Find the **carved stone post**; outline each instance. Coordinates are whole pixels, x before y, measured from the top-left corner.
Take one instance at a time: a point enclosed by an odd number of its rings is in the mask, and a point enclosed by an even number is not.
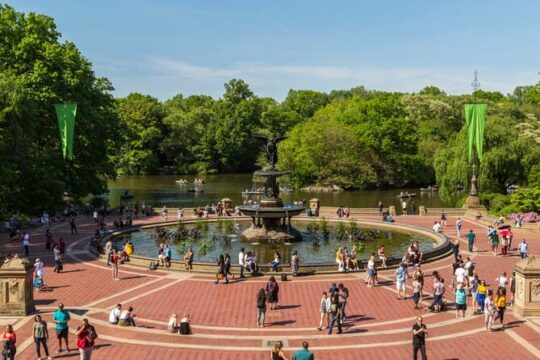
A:
[[[0,314],[24,316],[29,314],[35,311],[35,307],[33,297],[33,267],[28,260],[16,257],[5,262],[0,268]]]
[[[518,262],[514,267],[516,279],[515,290],[515,295],[513,311],[522,316],[540,316],[540,259],[533,256]]]

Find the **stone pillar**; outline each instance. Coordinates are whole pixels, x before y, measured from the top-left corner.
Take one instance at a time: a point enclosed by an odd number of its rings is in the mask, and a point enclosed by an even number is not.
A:
[[[229,210],[233,209],[232,208],[232,200],[229,198],[223,198],[221,201],[223,205],[224,209]]]
[[[427,210],[425,206],[420,206],[419,209],[419,216],[426,216],[427,214]]]
[[[5,262],[0,268],[0,314],[5,315],[9,315],[26,316],[35,311],[35,307],[33,297],[33,267],[28,260],[16,256]]]
[[[312,214],[314,214],[314,215],[319,213],[320,205],[320,200],[317,198],[313,198],[309,200],[309,203]]]
[[[515,291],[515,295],[513,311],[522,316],[540,316],[540,258],[532,256],[517,262],[514,268],[516,278]]]
[[[392,205],[388,207],[388,211],[389,215],[393,216],[394,218],[396,215],[396,210],[394,205]]]

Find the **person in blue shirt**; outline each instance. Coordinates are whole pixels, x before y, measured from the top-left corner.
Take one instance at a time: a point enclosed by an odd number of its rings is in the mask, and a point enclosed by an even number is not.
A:
[[[467,234],[468,251],[471,252],[473,251],[473,248],[476,236],[472,229]]]
[[[172,251],[168,244],[165,244],[164,256],[165,264],[166,267],[170,267],[171,263],[170,261],[172,256]]]
[[[528,257],[528,244],[527,244],[525,239],[522,239],[518,247],[518,251],[519,249],[521,259],[524,259]]]
[[[293,355],[293,360],[314,360],[314,354],[308,350],[309,344],[305,341],[301,344],[303,348],[295,352],[294,357]]]
[[[459,312],[462,311],[462,316],[465,317],[466,307],[467,292],[465,290],[462,283],[458,283],[456,291],[455,293],[456,311],[456,318],[459,318]]]
[[[407,264],[406,263],[402,263],[400,267],[397,268],[395,273],[396,277],[396,288],[398,292],[397,299],[400,300],[401,298],[401,294],[403,294],[403,299],[406,299],[406,279],[408,276],[407,268]]]
[[[65,344],[67,353],[70,352],[68,341],[68,336],[69,332],[68,321],[70,320],[70,316],[68,311],[64,310],[64,306],[62,303],[58,305],[58,310],[55,311],[52,318],[55,323],[55,328],[59,346],[58,351],[60,354],[62,351],[62,339],[64,339]]]

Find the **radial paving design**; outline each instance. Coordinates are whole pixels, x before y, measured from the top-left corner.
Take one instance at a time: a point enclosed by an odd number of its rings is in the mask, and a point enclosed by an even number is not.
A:
[[[52,271],[52,255],[44,250],[43,228],[32,232],[31,259],[39,255],[47,265],[45,279],[47,291],[35,294],[37,308],[47,321],[58,303],[63,302],[73,315],[71,329],[75,328],[82,317],[88,317],[100,335],[92,359],[269,359],[269,341],[282,340],[289,358],[305,339],[318,359],[355,359],[362,358],[385,359],[407,359],[411,357],[411,327],[417,314],[423,314],[429,330],[428,353],[431,359],[514,358],[522,360],[538,358],[540,353],[539,321],[518,319],[512,315],[510,307],[507,312],[507,329],[485,333],[482,316],[467,315],[466,319],[456,319],[453,311],[435,314],[414,310],[411,300],[397,300],[393,280],[393,271],[380,271],[381,286],[369,288],[364,284],[364,273],[356,273],[299,277],[287,282],[280,282],[280,309],[267,312],[267,326],[262,329],[256,326],[255,296],[259,288],[264,287],[268,277],[232,281],[229,285],[215,285],[211,276],[186,273],[149,272],[140,268],[121,266],[120,281],[112,281],[110,270],[103,261],[96,260],[87,253],[86,244],[94,229],[89,219],[82,218],[78,235],[69,235],[67,224],[56,225],[54,232],[68,240],[68,256],[64,273],[56,274]],[[332,282],[343,282],[349,289],[350,295],[343,335],[327,335],[325,331],[318,331],[320,294],[327,290]],[[464,229],[474,228],[479,236],[478,251],[471,254],[481,277],[492,283],[501,271],[510,272],[518,257],[494,257],[487,252],[488,242],[483,236],[485,226],[466,221]],[[0,319],[3,324],[10,322],[15,324],[19,347],[17,359],[36,359],[31,332],[31,317]],[[166,324],[171,312],[181,313],[184,309],[191,313],[194,334],[189,337],[165,333]],[[126,328],[110,325],[107,321],[109,311],[117,302],[134,308],[138,323],[136,328]],[[449,283],[451,277],[450,258],[424,265],[425,275],[437,269]],[[398,217],[397,222],[430,228],[433,217]],[[516,237],[529,239],[532,254],[540,253],[540,234],[518,232]],[[4,251],[21,252],[22,245],[2,238]],[[432,276],[426,276],[426,294],[431,290]],[[455,236],[452,225],[445,228],[448,236]],[[54,338],[49,343],[53,353],[58,348]],[[158,218],[146,218],[144,223],[157,222]],[[71,334],[71,347],[76,348],[75,336]],[[62,357],[74,358],[78,355],[74,352],[69,357],[63,353]],[[423,306],[431,301],[429,296]]]

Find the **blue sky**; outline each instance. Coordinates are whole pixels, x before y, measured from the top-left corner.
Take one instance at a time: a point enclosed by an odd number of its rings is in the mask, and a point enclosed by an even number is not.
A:
[[[259,96],[271,96],[281,101],[290,89],[311,89],[325,91],[350,88],[361,85],[371,89],[417,92],[427,85],[435,85],[449,93],[468,93],[475,69],[479,70],[479,78],[483,89],[511,92],[516,85],[534,84],[540,81],[540,20],[540,1],[461,1],[411,0],[405,1],[301,0],[189,0],[181,1],[149,0],[145,1],[111,0],[17,0],[3,2],[12,5],[19,11],[44,13],[54,18],[63,39],[73,41],[94,66],[97,75],[108,77],[114,84],[116,96],[124,96],[135,91],[155,96],[163,100],[180,93],[187,95],[203,93],[218,97],[223,93],[223,84],[231,78],[243,78]]]

